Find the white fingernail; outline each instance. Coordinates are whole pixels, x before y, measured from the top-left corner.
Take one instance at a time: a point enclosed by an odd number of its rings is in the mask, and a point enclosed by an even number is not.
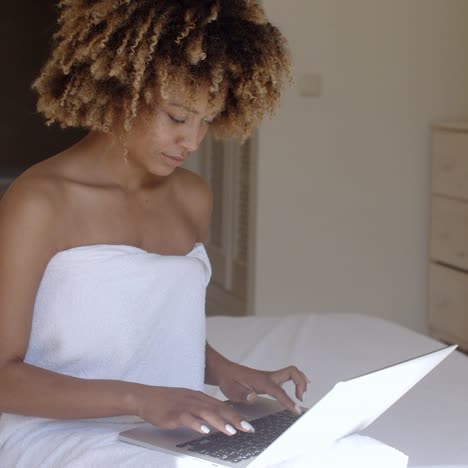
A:
[[[242,421],[240,424],[242,428],[250,432],[255,432],[255,430],[253,426],[248,422],[246,421]]]
[[[237,433],[236,429],[232,426],[230,424],[226,424],[225,427],[226,431],[230,434],[232,435]]]
[[[297,405],[295,405],[295,411],[298,415],[302,414],[302,412],[301,408]]]
[[[302,398],[303,400],[307,398],[308,393],[306,390],[303,394]]]
[[[200,426],[200,430],[204,433],[207,434],[211,432],[209,428],[205,425],[204,424]]]
[[[249,402],[254,400],[256,398],[256,394],[252,392],[253,393],[249,393],[247,396],[247,401],[249,401]]]

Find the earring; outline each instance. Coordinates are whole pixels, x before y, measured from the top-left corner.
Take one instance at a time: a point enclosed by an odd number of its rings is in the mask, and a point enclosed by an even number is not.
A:
[[[128,155],[129,157],[129,152],[126,139],[125,136],[125,134],[121,133],[119,133],[118,138],[120,144],[122,148],[122,156],[124,161],[127,166],[129,162],[129,160]]]
[[[125,145],[123,149],[123,159],[126,165],[128,165],[129,161],[128,154],[129,156],[129,151],[127,146]]]

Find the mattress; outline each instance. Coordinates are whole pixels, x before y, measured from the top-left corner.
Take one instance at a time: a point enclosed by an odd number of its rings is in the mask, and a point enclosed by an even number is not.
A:
[[[329,391],[335,383],[443,347],[440,342],[385,320],[357,314],[306,314],[283,317],[245,317],[241,318],[221,317],[209,317],[207,324],[208,341],[217,349],[231,359],[252,367],[271,370],[294,364],[303,370],[311,380],[305,405],[310,407]],[[457,351],[452,354],[362,433],[379,440],[409,455],[409,466],[433,466],[468,465],[468,357]],[[209,394],[220,397],[219,390],[207,387]],[[292,386],[286,386],[287,391],[292,395]]]

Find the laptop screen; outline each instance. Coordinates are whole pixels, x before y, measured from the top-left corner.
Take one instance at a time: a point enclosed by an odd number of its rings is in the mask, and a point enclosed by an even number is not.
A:
[[[374,421],[452,352],[456,349],[455,345],[398,363],[358,377],[338,383],[313,407],[309,410],[256,459],[252,465],[268,463],[270,459],[275,462],[312,450],[323,450],[328,448],[337,440],[350,434],[363,430]]]

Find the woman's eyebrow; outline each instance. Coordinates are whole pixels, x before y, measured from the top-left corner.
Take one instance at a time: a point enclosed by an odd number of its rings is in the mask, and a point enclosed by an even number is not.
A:
[[[188,107],[182,104],[175,102],[171,101],[170,100],[169,105],[177,107],[182,108],[187,111],[193,113],[197,115],[200,113],[194,109]]]
[[[196,110],[186,106],[186,105],[172,101],[169,101],[168,103],[169,105],[181,108],[187,111],[196,115],[198,115],[201,113],[200,112]],[[221,112],[221,110],[220,110],[213,113],[213,118],[216,118]]]

